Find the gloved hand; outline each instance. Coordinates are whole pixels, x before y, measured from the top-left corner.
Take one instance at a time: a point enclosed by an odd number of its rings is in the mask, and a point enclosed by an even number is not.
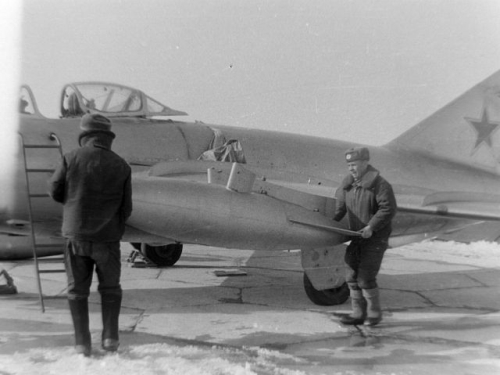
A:
[[[370,226],[367,226],[365,227],[359,231],[361,234],[362,238],[369,238],[373,235],[373,231]]]

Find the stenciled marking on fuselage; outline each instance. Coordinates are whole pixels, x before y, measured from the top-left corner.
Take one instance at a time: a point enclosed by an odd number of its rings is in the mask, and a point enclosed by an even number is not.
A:
[[[483,107],[482,119],[476,119],[465,117],[464,118],[471,126],[475,132],[477,136],[473,149],[471,154],[474,154],[479,148],[482,143],[485,143],[491,150],[493,146],[492,138],[493,134],[497,131],[500,125],[500,122],[491,121],[489,118],[487,108]]]

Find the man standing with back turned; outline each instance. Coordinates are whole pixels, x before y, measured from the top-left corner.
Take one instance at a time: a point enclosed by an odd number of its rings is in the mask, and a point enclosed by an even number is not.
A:
[[[334,220],[339,221],[347,214],[348,224],[351,230],[360,232],[361,237],[354,237],[346,249],[345,260],[347,267],[346,281],[349,286],[353,313],[341,318],[341,322],[348,325],[356,325],[363,324],[369,326],[377,325],[382,319],[382,313],[380,305],[379,291],[376,278],[380,269],[383,257],[388,245],[388,240],[392,229],[391,222],[396,212],[396,200],[391,186],[369,162],[369,149],[362,147],[346,150],[345,157],[350,175],[344,179],[336,194],[337,201]]]
[[[62,233],[67,239],[65,259],[68,282],[68,300],[74,327],[76,352],[90,357],[91,351],[91,336],[89,328],[88,298],[92,281],[94,266],[98,277],[98,290],[101,296],[103,330],[101,339],[102,348],[107,351],[116,351],[119,345],[118,324],[122,298],[122,290],[120,284],[121,269],[120,252],[120,241],[124,232],[126,221],[132,212],[131,169],[125,161],[110,149],[115,135],[111,130],[111,120],[99,114],[86,114],[81,118],[79,141],[81,147],[66,154],[49,182],[49,191],[54,200],[63,204],[63,218]]]

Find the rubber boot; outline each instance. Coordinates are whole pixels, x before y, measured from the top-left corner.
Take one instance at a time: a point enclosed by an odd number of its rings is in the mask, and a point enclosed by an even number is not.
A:
[[[357,289],[350,289],[350,293],[352,309],[353,310],[351,314],[346,316],[343,316],[340,321],[344,324],[349,325],[359,325],[364,323],[366,316],[366,302],[364,298],[361,290]]]
[[[104,294],[101,296],[103,329],[102,336],[102,347],[104,350],[113,352],[118,350],[119,344],[119,317],[121,306],[122,296],[115,294]]]
[[[363,295],[367,302],[367,317],[363,325],[370,326],[374,326],[378,324],[382,321],[382,313],[380,303],[379,288],[374,288],[372,289],[363,289]]]
[[[91,335],[89,329],[89,322],[88,301],[85,297],[85,299],[81,299],[75,300],[68,299],[69,305],[70,310],[73,322],[75,338],[75,349],[78,354],[82,354],[88,358],[91,354]]]

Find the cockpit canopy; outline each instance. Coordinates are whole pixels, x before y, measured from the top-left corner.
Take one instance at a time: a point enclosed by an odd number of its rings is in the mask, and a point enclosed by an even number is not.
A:
[[[141,117],[164,116],[172,116],[187,115],[187,113],[175,110],[168,107],[149,97],[139,90],[125,86],[111,83],[99,82],[70,83],[63,88],[61,100],[61,114],[63,118],[68,117],[79,117],[88,112],[93,113],[101,113],[108,117]]]

